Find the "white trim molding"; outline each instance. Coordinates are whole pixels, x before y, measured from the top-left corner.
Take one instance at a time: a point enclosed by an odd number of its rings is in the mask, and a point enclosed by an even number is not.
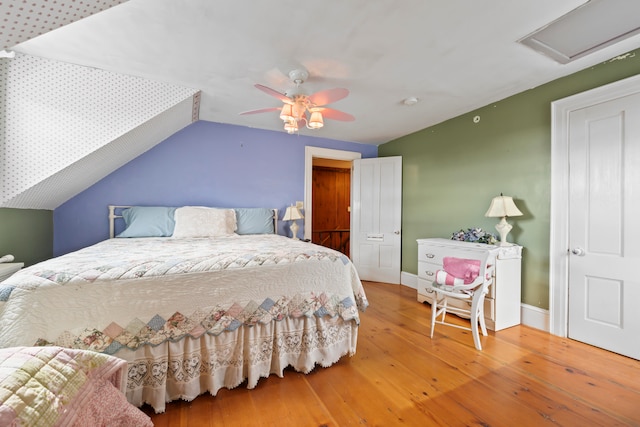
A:
[[[419,277],[415,274],[409,273],[401,271],[401,275],[400,282],[403,285],[417,290],[418,278]]]
[[[538,307],[526,304],[521,304],[521,324],[530,327],[549,332],[550,330],[549,311]]]

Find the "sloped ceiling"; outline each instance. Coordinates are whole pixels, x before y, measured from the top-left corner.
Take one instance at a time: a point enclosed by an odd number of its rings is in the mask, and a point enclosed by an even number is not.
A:
[[[0,4],[0,15],[3,19],[0,23],[0,46],[4,49],[10,48],[20,43],[107,9],[127,0],[87,0],[83,1],[69,0],[2,0]]]
[[[0,135],[0,207],[53,209],[89,186],[198,118],[199,91],[195,89],[18,53],[14,59],[0,59],[0,121],[2,128]],[[61,3],[44,1],[39,9],[35,3],[17,2],[0,4],[11,23],[0,26],[0,32],[12,42],[46,30],[45,24],[58,25],[89,14],[98,9],[82,2]],[[104,8],[109,2],[103,2],[99,5]],[[44,8],[47,4],[56,8]]]
[[[3,126],[0,142],[0,206],[6,207],[52,209],[193,121],[194,117],[194,95],[198,95],[198,90],[30,56],[18,54],[15,59],[1,65],[0,75],[4,84],[0,85],[0,95],[4,101],[0,105],[0,116]],[[150,127],[153,122],[157,128]]]
[[[284,130],[276,112],[251,115],[238,115],[244,111],[279,106],[281,101],[256,89],[253,84],[260,83],[281,92],[293,87],[287,76],[290,70],[303,66],[311,75],[303,87],[309,93],[336,87],[348,88],[350,96],[331,105],[356,117],[355,122],[326,121],[324,128],[316,131],[301,129],[301,133],[336,139],[377,145],[438,123],[604,61],[640,47],[640,35],[565,65],[560,64],[517,41],[585,3],[587,0],[347,0],[330,0],[311,2],[292,0],[249,1],[197,0],[131,0],[15,47],[18,52],[201,89],[202,93],[200,119],[278,131]],[[635,0],[590,0],[606,3],[609,9],[594,25],[617,21],[621,3],[639,3]],[[418,103],[408,108],[402,101],[411,96],[418,98]]]
[[[0,167],[11,172],[3,177],[0,206],[54,208],[79,189],[69,183],[78,179],[87,186],[107,170],[85,179],[85,163],[108,152],[107,144],[125,148],[116,142],[134,133],[140,141],[151,132],[137,132],[138,127],[149,130],[152,120],[163,114],[182,114],[179,127],[198,119],[283,132],[277,112],[240,116],[243,111],[281,106],[281,101],[253,87],[257,82],[281,92],[294,88],[287,76],[291,69],[304,68],[311,75],[301,87],[308,93],[341,86],[351,91],[348,97],[329,106],[356,116],[355,122],[325,121],[325,127],[315,131],[302,128],[300,132],[334,139],[378,145],[607,60],[640,47],[640,36],[634,36],[567,64],[560,64],[516,41],[586,3],[586,0],[503,0],[481,1],[457,0],[329,0],[321,2],[302,2],[291,0],[249,1],[197,0],[130,0],[125,2],[109,0],[0,0],[0,44],[6,49],[18,52],[15,59],[0,58],[0,70],[7,81],[13,61],[44,61],[68,66],[74,75],[87,72],[108,73],[114,79],[138,79],[150,86],[166,84],[168,93],[177,86],[192,94],[192,114],[182,107],[183,93],[139,123],[130,123],[88,151],[77,139],[60,166],[42,175],[42,165],[29,156],[19,161],[8,153],[7,131],[1,134]],[[29,140],[42,151],[55,152],[57,142],[42,136],[60,128],[54,120],[30,122],[39,129],[39,138]],[[31,170],[35,178],[19,189],[6,180],[15,180],[15,167]],[[602,21],[615,22],[621,3],[637,0],[589,0],[609,4],[609,12],[601,17]],[[44,75],[30,71],[22,76],[50,84],[65,78],[57,72]],[[75,118],[103,130],[112,126],[98,113],[89,118],[84,115]],[[144,111],[147,95],[129,104],[128,115]],[[135,146],[128,155],[115,156],[109,170],[139,151]],[[33,100],[23,99],[21,107],[27,117],[34,109]],[[66,92],[60,98],[72,97],[77,107],[89,98]],[[8,108],[2,108],[0,120],[7,127]],[[109,89],[101,94],[106,99],[121,96]],[[411,96],[419,101],[410,107],[402,101]],[[60,193],[60,197],[42,197],[46,192]],[[61,114],[57,103],[51,115]],[[155,135],[141,146],[148,146]]]

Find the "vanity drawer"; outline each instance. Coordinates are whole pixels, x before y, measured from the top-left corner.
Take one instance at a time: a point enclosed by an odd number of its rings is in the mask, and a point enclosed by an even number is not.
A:
[[[473,245],[466,247],[449,246],[445,245],[430,244],[428,245],[418,245],[418,261],[433,263],[442,266],[444,257],[452,257],[464,259],[477,259],[479,255],[486,252],[486,248],[480,247]]]
[[[443,247],[439,246],[428,245],[419,245],[418,250],[418,262],[427,262],[442,265],[442,261],[445,256],[449,256],[450,248]]]
[[[418,277],[421,278],[426,279],[432,282],[435,281],[436,271],[442,269],[442,265],[429,262],[418,261]]]
[[[432,285],[433,281],[418,277],[418,283],[417,292],[418,294],[427,296],[432,297],[436,294],[435,293],[432,288]]]

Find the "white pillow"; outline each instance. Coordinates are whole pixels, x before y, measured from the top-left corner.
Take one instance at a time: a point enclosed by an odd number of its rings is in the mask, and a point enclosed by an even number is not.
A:
[[[175,226],[172,237],[176,238],[199,237],[211,237],[227,235],[233,235],[237,227],[235,211],[232,209],[225,209],[191,206],[187,206],[176,209],[174,214]]]

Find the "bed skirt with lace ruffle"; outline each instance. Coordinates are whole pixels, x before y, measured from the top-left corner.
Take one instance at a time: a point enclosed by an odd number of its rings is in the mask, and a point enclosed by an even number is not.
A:
[[[226,331],[216,336],[206,334],[198,338],[186,337],[176,342],[167,341],[157,346],[145,345],[134,351],[123,349],[114,355],[128,361],[127,400],[138,407],[148,403],[158,413],[164,412],[166,402],[179,399],[190,401],[199,395],[208,392],[215,396],[220,388],[235,388],[247,379],[247,388],[254,388],[260,379],[275,374],[282,378],[284,369],[291,365],[296,371],[308,373],[317,365],[327,367],[337,362],[342,356],[355,354],[356,348],[358,324],[353,320],[345,321],[340,317],[304,317],[288,318],[268,323],[240,327],[233,331]]]

